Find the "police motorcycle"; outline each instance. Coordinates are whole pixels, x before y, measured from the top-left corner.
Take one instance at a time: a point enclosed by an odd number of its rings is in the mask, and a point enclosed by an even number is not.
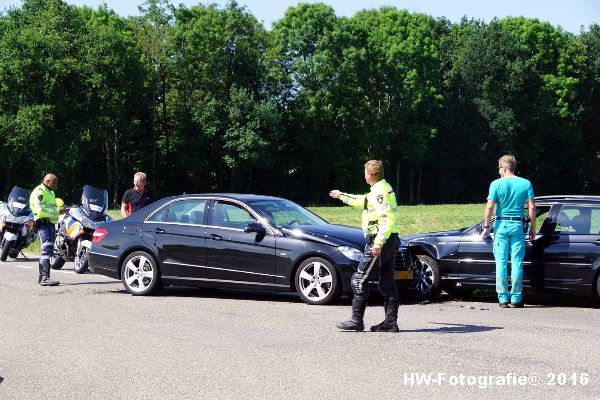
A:
[[[35,240],[35,233],[33,221],[33,214],[30,207],[29,202],[30,191],[16,186],[11,191],[6,204],[0,216],[0,244],[1,248],[0,253],[0,261],[6,261],[7,257],[16,258],[23,248],[25,248]]]
[[[81,206],[75,206],[70,208],[68,214],[61,215],[56,226],[56,231],[53,254],[50,259],[51,268],[56,269],[61,269],[67,261],[74,261],[74,272],[81,274],[85,273],[88,269],[89,265],[88,260],[88,255],[94,231],[98,226],[105,222],[113,220],[106,213],[108,206],[108,192],[103,189],[99,189],[88,185],[84,185],[81,200]]]

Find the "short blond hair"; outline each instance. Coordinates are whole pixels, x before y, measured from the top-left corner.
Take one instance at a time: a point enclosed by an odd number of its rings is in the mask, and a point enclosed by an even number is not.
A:
[[[516,158],[512,155],[503,155],[498,161],[498,167],[504,167],[513,172],[515,171],[517,163]]]
[[[379,160],[370,160],[366,162],[364,166],[367,173],[370,176],[374,179],[378,181],[384,178],[384,172],[383,163]]]
[[[136,180],[136,178],[139,182],[140,180],[143,181],[145,184],[146,182],[146,174],[142,172],[136,172],[134,175],[134,183]]]

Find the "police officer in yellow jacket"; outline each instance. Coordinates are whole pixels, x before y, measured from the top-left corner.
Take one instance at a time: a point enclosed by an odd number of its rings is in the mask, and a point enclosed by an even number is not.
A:
[[[394,259],[399,246],[398,229],[397,225],[398,215],[396,199],[393,189],[384,179],[384,172],[382,162],[377,160],[370,160],[365,165],[365,180],[371,187],[370,192],[365,195],[353,195],[334,190],[329,193],[331,197],[340,199],[346,204],[363,209],[362,216],[362,228],[367,241],[361,262],[352,277],[352,286],[354,294],[352,305],[352,318],[337,325],[338,329],[360,331],[364,330],[363,316],[367,305],[369,294],[368,281],[379,273],[379,291],[384,295],[384,305],[385,317],[384,321],[371,327],[371,331],[388,332],[398,332],[397,318],[400,301],[398,291],[395,282],[395,274]]]
[[[60,282],[50,279],[50,258],[53,252],[55,229],[55,225],[58,221],[58,216],[63,210],[58,207],[56,198],[54,192],[57,186],[58,181],[56,176],[52,174],[47,174],[44,178],[42,183],[33,190],[30,196],[30,206],[33,212],[40,240],[41,248],[41,254],[39,264],[39,272],[38,283],[43,286],[58,286]]]

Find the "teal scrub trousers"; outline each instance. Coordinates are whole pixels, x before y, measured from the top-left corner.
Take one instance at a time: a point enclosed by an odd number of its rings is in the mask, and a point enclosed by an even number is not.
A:
[[[522,302],[523,268],[523,262],[525,254],[525,234],[522,221],[517,221],[503,220],[501,221],[496,221],[494,227],[494,242],[493,249],[496,265],[496,290],[498,294],[498,299],[500,303],[508,303],[517,304]],[[507,268],[509,252],[511,259],[511,292],[508,291],[508,273]]]

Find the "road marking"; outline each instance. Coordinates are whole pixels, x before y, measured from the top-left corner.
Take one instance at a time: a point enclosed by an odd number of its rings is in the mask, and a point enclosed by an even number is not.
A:
[[[26,269],[31,269],[34,267],[28,266],[15,265],[15,267]]]

